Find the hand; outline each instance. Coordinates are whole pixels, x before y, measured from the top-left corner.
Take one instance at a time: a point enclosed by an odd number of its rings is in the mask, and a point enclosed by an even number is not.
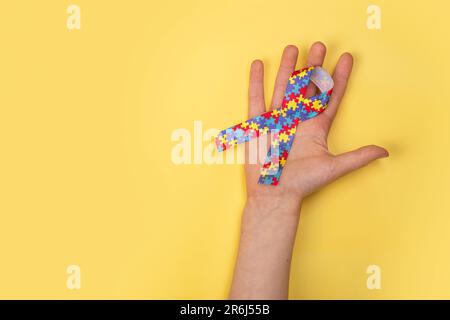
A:
[[[352,171],[362,167],[376,159],[388,156],[388,152],[379,146],[366,146],[353,151],[337,155],[330,154],[327,145],[327,138],[329,130],[345,91],[352,68],[353,60],[351,54],[345,53],[339,59],[333,75],[335,86],[327,109],[319,115],[300,124],[282,175],[277,186],[260,185],[257,183],[260,172],[260,164],[246,164],[247,201],[242,219],[241,233],[239,249],[230,295],[231,299],[286,299],[288,295],[289,272],[302,199],[319,188]],[[296,65],[299,50],[294,46],[287,46],[283,53],[271,104],[271,109],[279,107],[282,102],[287,82]],[[252,63],[250,75],[249,98],[249,117],[257,116],[266,110],[263,86],[263,63],[257,60]],[[326,49],[322,43],[316,43],[311,47],[307,60],[306,66],[321,66],[324,60]],[[307,90],[307,96],[315,95],[315,89],[312,84]]]
[[[302,123],[298,126],[295,138],[285,167],[278,186],[266,186],[257,184],[261,164],[246,164],[246,180],[248,197],[274,197],[298,201],[323,186],[348,173],[364,166],[376,159],[388,156],[388,152],[383,148],[372,145],[363,147],[356,150],[338,155],[334,155],[328,150],[327,139],[330,128],[344,94],[353,64],[353,57],[348,53],[344,53],[340,58],[335,68],[333,76],[335,86],[327,109],[319,115]],[[295,70],[298,54],[298,48],[291,45],[286,47],[283,53],[276,81],[270,109],[274,109],[281,106],[286,86],[291,73]],[[251,64],[249,94],[249,118],[256,116],[266,111],[263,83],[263,64],[260,60],[256,60]],[[322,66],[327,49],[324,44],[317,42],[312,45],[307,58],[306,66]],[[310,84],[307,91],[307,96],[316,95],[314,84]]]

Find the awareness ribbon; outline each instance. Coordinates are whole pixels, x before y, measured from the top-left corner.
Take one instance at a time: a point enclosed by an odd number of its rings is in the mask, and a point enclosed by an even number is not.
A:
[[[271,131],[272,137],[271,147],[269,150],[265,161],[261,169],[260,175],[258,183],[266,185],[277,185],[284,167],[293,142],[298,124],[314,117],[318,115],[326,109],[331,95],[334,84],[332,78],[325,70],[320,67],[308,67],[294,71],[289,78],[284,97],[281,107],[272,110],[221,131],[217,136],[215,142],[219,152],[223,151],[238,144],[247,142]],[[320,90],[320,93],[310,98],[306,97],[307,87],[311,80]]]

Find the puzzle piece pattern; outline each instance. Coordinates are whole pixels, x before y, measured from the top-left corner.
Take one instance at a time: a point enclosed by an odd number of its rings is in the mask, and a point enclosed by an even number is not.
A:
[[[258,184],[277,185],[284,167],[293,142],[298,124],[316,116],[326,109],[332,90],[320,93],[310,98],[306,98],[306,91],[314,71],[317,67],[309,67],[300,70],[294,71],[290,77],[285,91],[285,95],[281,107],[265,113],[221,131],[216,138],[216,145],[219,152],[223,151],[238,144],[246,142],[270,131],[272,134],[272,144],[265,161],[261,169],[261,173]]]

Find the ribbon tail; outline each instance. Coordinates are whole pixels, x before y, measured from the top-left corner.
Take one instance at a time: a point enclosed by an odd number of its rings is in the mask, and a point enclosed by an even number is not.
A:
[[[279,130],[278,125],[277,125],[279,116],[283,107],[269,111],[219,132],[219,133],[215,139],[217,150],[220,152],[239,144],[247,142],[254,138],[273,130]]]
[[[298,123],[297,119],[289,129],[278,134],[277,140],[274,140],[278,143],[272,143],[267,155],[266,160],[264,164],[261,169],[261,173],[258,182],[259,184],[268,185],[277,185],[281,176],[283,169],[285,165],[294,140],[295,135]]]

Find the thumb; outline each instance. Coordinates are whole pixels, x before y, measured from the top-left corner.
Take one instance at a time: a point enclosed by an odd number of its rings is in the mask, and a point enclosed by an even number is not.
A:
[[[335,169],[336,178],[340,177],[348,173],[356,170],[360,168],[365,166],[371,162],[377,159],[386,157],[390,156],[387,150],[381,147],[373,145],[368,145],[355,150],[338,155],[334,159],[335,163],[334,167]]]

